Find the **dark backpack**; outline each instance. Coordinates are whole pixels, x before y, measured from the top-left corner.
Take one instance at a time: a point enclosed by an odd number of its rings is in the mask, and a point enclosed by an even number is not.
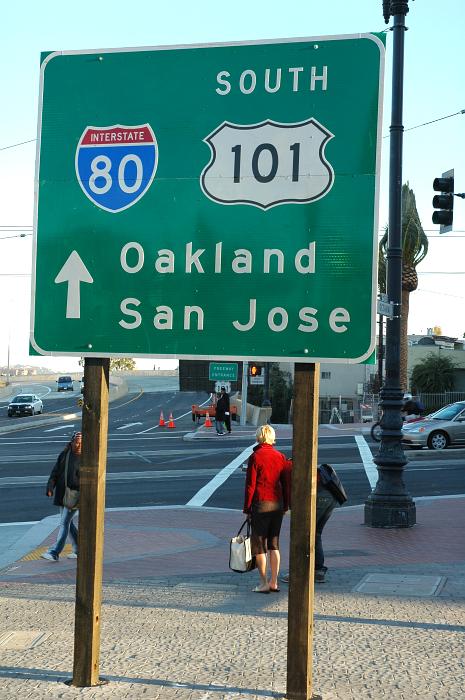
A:
[[[318,467],[318,472],[320,476],[320,484],[330,492],[341,505],[346,502],[348,498],[344,488],[336,472],[332,466],[328,464],[323,464]]]

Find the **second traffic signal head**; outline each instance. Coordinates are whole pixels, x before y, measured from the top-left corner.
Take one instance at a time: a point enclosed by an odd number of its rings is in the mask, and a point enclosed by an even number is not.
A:
[[[440,232],[446,232],[452,228],[453,218],[454,196],[454,176],[453,175],[434,179],[433,184],[433,190],[442,193],[439,195],[435,195],[432,201],[433,207],[438,210],[433,212],[432,220],[434,224],[440,224],[441,227]]]
[[[249,367],[249,375],[253,377],[261,375],[261,367],[260,367],[255,364],[251,364]]]

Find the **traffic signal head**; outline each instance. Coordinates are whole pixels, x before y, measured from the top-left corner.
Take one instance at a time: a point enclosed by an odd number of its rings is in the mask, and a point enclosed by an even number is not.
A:
[[[447,193],[452,193],[454,189],[454,175],[447,177],[435,178],[433,182],[433,190],[442,192]]]
[[[453,170],[443,174],[441,178],[435,178],[433,182],[433,190],[442,193],[439,195],[435,195],[432,201],[433,207],[438,210],[433,212],[432,220],[434,224],[440,224],[440,234],[451,230],[453,221],[454,191],[454,177]]]
[[[260,368],[255,364],[251,364],[249,368],[249,372],[250,376],[254,377],[259,375],[260,373]]]

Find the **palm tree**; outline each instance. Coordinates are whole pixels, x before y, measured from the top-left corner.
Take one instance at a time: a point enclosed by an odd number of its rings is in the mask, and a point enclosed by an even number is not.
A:
[[[417,391],[424,393],[440,393],[453,390],[454,386],[454,370],[456,366],[450,357],[438,354],[430,353],[414,366],[411,375],[411,383]]]
[[[416,290],[418,286],[418,278],[416,270],[417,265],[425,258],[428,250],[428,240],[420,221],[413,192],[407,182],[402,187],[402,292],[401,315],[400,362],[400,386],[403,391],[407,390],[408,379],[407,375],[408,341],[407,335],[409,306],[409,296],[411,292]],[[388,226],[386,226],[384,234],[379,244],[378,270],[379,276],[379,288],[382,293],[386,290],[386,267],[388,240]]]

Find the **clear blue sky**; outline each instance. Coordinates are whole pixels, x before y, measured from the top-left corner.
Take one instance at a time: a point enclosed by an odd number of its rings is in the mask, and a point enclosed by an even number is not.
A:
[[[36,137],[40,52],[46,50],[148,46],[344,34],[385,30],[380,0],[349,3],[344,0],[328,0],[324,3],[307,0],[237,1],[231,4],[200,0],[195,3],[181,1],[161,4],[142,0],[135,5],[114,1],[67,3],[49,0],[44,3],[27,0],[21,4],[9,3],[2,8],[3,37],[0,49],[2,69],[0,79],[2,102],[0,149]],[[456,191],[465,191],[465,113],[405,133],[403,180],[409,182],[415,193],[421,220],[430,238],[430,253],[419,269],[419,291],[411,295],[410,332],[424,333],[428,327],[439,325],[446,334],[462,336],[465,331],[465,201],[455,199],[454,232],[440,237],[431,221],[432,179],[451,167],[455,169]],[[35,143],[0,150],[0,295],[2,307],[2,321],[0,333],[0,364],[6,363],[8,341],[11,349],[10,363],[40,364],[62,370],[74,368],[77,364],[68,358],[28,358],[30,275],[31,270]],[[405,70],[404,123],[406,129],[465,109],[465,96],[463,91],[465,6],[464,0],[410,0],[410,12],[407,19]],[[380,210],[380,226],[386,224],[388,207],[388,139],[383,139]],[[389,134],[392,42],[388,33],[383,134]],[[14,227],[25,227],[26,238],[18,238]]]

